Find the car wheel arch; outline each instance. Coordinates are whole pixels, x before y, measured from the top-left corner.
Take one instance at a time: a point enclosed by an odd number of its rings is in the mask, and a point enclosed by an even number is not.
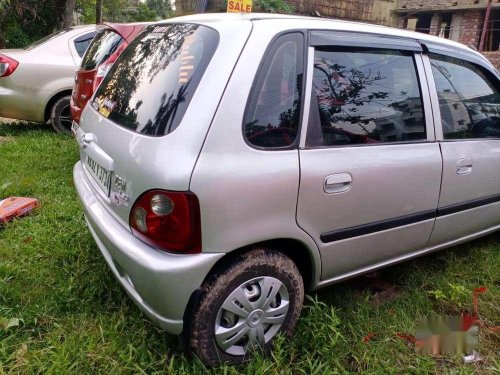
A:
[[[254,249],[259,248],[271,250],[279,252],[288,257],[297,265],[302,276],[306,290],[313,289],[319,279],[321,266],[317,257],[314,253],[316,249],[312,249],[302,241],[292,238],[277,238],[246,245],[229,252],[216,262],[206,277],[204,281],[219,270],[225,268],[229,263],[233,262],[242,254]]]
[[[45,107],[44,114],[44,123],[46,123],[49,121],[52,108],[55,103],[61,98],[65,96],[71,96],[72,92],[72,90],[71,89],[67,89],[58,92],[53,95],[52,96],[47,103]]]
[[[204,279],[202,285],[215,275],[223,271],[228,265],[237,261],[244,254],[254,249],[264,249],[278,252],[290,258],[298,268],[302,276],[305,290],[313,290],[319,281],[321,266],[320,261],[313,252],[315,251],[302,241],[292,238],[279,238],[259,242],[247,245],[233,250],[227,253],[214,264]],[[189,332],[189,328],[193,311],[197,303],[200,299],[203,293],[203,289],[200,285],[200,288],[196,289],[191,295],[186,307],[183,318],[184,326],[183,333],[179,336],[182,348],[187,349],[186,332]]]

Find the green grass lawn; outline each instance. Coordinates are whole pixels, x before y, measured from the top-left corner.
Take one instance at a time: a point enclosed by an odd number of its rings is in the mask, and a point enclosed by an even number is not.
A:
[[[466,365],[460,355],[436,357],[416,353],[412,344],[398,337],[394,333],[415,334],[416,319],[425,315],[440,314],[454,315],[472,311],[472,290],[483,285],[489,290],[480,296],[480,316],[488,326],[500,325],[500,233],[473,242],[383,270],[377,278],[362,277],[327,288],[309,296],[294,337],[290,340],[280,339],[270,357],[259,357],[240,367],[225,367],[207,370],[198,361],[183,354],[176,337],[163,333],[150,323],[127,297],[108,269],[87,229],[72,181],[72,168],[78,157],[76,142],[71,138],[54,134],[49,126],[22,124],[0,124],[0,197],[17,196],[32,196],[40,199],[41,207],[34,214],[0,228],[0,373],[99,373],[110,374],[133,373],[207,373],[325,374],[353,372],[374,373],[500,373],[500,332],[492,333],[480,328],[480,345],[478,349],[485,361]],[[6,321],[13,318],[20,319],[19,325],[5,329]],[[371,332],[376,334],[368,343],[362,339]]]

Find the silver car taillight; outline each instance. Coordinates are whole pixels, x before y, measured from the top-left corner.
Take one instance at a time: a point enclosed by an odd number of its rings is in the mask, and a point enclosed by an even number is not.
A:
[[[132,207],[129,220],[132,233],[143,241],[156,248],[172,252],[188,254],[201,252],[201,218],[199,201],[195,194],[188,192],[179,192],[160,190],[150,190],[139,197]]]
[[[10,75],[15,71],[19,64],[17,61],[4,55],[0,55],[0,77],[6,77]]]

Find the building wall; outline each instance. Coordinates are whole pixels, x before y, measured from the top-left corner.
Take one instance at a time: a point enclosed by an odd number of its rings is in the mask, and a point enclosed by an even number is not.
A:
[[[421,0],[417,1],[411,0],[399,0],[395,11],[398,27],[405,27],[414,30],[417,26],[417,18],[431,15],[432,17],[429,30],[424,31],[435,36],[442,34],[441,23],[445,15],[452,15],[450,29],[448,38],[459,42],[478,50],[480,42],[482,29],[486,10],[487,0],[457,0],[449,1]],[[500,70],[500,50],[496,51],[484,51],[483,53],[492,63],[496,68]],[[492,5],[492,9],[500,9],[500,1],[493,0]],[[494,15],[489,16],[491,21]],[[500,32],[500,30],[496,30],[492,32]]]
[[[498,51],[489,52],[485,51],[484,53],[483,51],[484,56],[488,58],[491,63],[496,67],[496,69],[500,71],[500,52]]]
[[[320,0],[288,0],[286,1],[294,7],[295,12],[299,14],[310,15],[316,12],[325,17],[361,21],[386,25],[394,25],[394,19],[391,13],[395,8],[396,4],[396,0],[342,0],[338,1]]]
[[[484,11],[480,10],[467,10],[462,13],[462,21],[460,27],[459,37],[458,41],[466,45],[475,47],[476,48],[478,47],[481,33],[481,29],[484,17]]]
[[[471,8],[477,7],[478,8],[485,8],[487,4],[487,0],[442,0],[438,1],[434,0],[399,0],[397,8],[400,9],[418,9],[422,10],[429,9],[439,10],[437,9],[445,10],[462,9],[466,7]]]
[[[392,12],[395,9],[397,0],[286,0],[293,8],[294,14],[311,15],[318,13],[323,17],[336,18],[367,22],[388,25],[394,25],[394,18]],[[181,15],[193,13],[198,0],[176,0],[176,14]],[[207,5],[207,11],[212,12],[218,12],[225,11],[225,1],[221,0],[208,0]],[[260,11],[254,5],[254,11]]]

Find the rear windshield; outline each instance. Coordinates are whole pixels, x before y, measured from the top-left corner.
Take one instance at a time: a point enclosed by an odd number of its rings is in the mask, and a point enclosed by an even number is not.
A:
[[[124,127],[149,136],[160,136],[168,134],[177,128],[217,46],[219,37],[216,31],[205,26],[190,24],[166,24],[148,26],[123,52],[104,79],[97,91],[92,106],[103,116]]]
[[[86,70],[92,70],[98,67],[110,57],[117,49],[123,41],[122,37],[111,29],[105,29],[97,34],[90,45],[82,61],[81,69]]]

